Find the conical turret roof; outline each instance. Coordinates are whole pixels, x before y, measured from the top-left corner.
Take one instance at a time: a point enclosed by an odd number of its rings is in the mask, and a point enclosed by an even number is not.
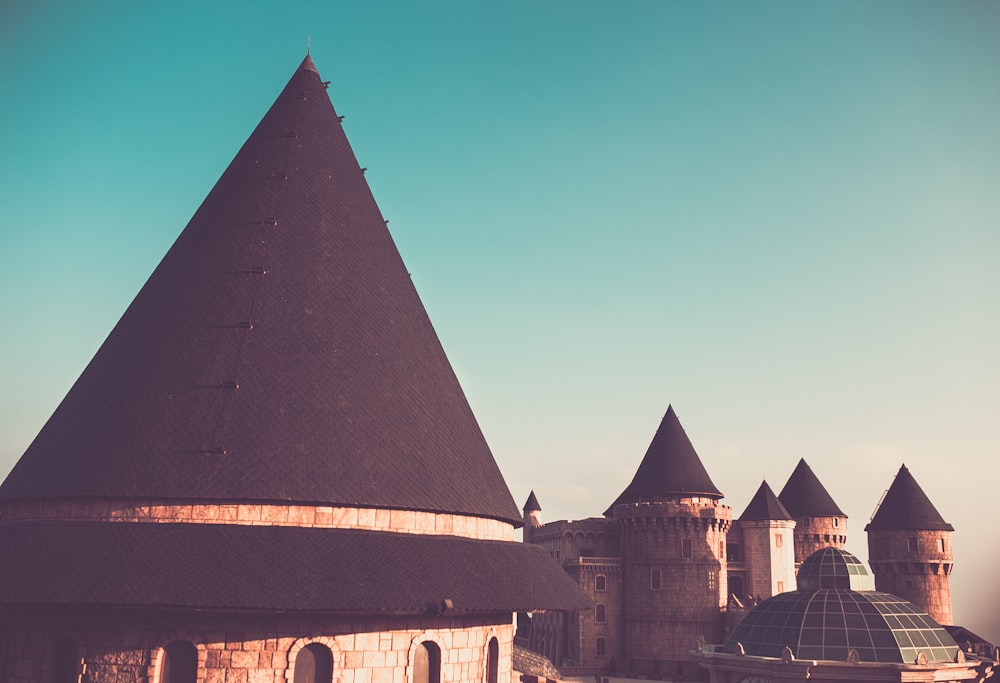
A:
[[[536,496],[534,491],[532,490],[522,509],[525,512],[540,511],[542,510]]]
[[[609,514],[615,505],[625,503],[668,500],[678,496],[691,497],[698,496],[718,499],[724,497],[712,481],[681,425],[671,405],[667,411],[632,481],[614,502],[605,514]]]
[[[314,64],[308,55],[72,388],[0,488],[0,500],[97,497],[298,502],[449,512],[520,522],[520,516],[392,240]]]
[[[803,458],[802,457],[778,497],[780,501],[791,515],[796,518],[807,517],[820,517],[827,516],[846,517]]]
[[[738,521],[794,520],[792,516],[778,498],[765,480],[760,486],[740,517]]]
[[[900,469],[869,524],[866,527],[866,531],[901,530],[939,530],[954,531],[953,526],[944,520],[904,464]]]

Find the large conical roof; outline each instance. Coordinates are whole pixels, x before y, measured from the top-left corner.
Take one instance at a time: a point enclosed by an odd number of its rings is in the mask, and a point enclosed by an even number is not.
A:
[[[902,530],[939,530],[954,531],[953,526],[944,520],[906,467],[902,465],[871,521],[866,527],[865,531]]]
[[[719,499],[724,496],[714,485],[679,421],[672,407],[668,406],[667,411],[632,481],[613,503],[606,514],[616,505],[624,503],[658,501],[680,496],[690,497],[697,496]]]
[[[765,480],[762,483],[742,514],[737,521],[793,520],[793,518],[778,498]]]
[[[787,510],[796,518],[829,516],[846,517],[804,459],[800,460],[778,497]]]
[[[305,502],[461,513],[519,522],[521,518],[396,249],[314,64],[306,58],[0,489],[1,500],[94,497]]]

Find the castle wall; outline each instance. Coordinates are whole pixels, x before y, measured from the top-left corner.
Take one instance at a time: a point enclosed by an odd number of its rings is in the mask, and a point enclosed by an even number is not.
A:
[[[954,625],[949,578],[954,565],[951,542],[951,532],[939,530],[892,530],[884,531],[870,530],[868,534],[869,562],[874,575],[877,590],[898,595],[913,603],[942,625]]]
[[[514,540],[513,524],[492,519],[455,514],[373,508],[291,504],[196,504],[171,501],[141,501],[126,499],[101,499],[103,500],[15,501],[0,505],[0,519],[9,520],[148,522],[176,522],[356,529],[418,534],[443,534],[483,540]]]
[[[745,591],[756,598],[765,599],[783,592],[796,590],[794,558],[795,552],[793,536],[796,522],[788,520],[765,520],[738,522],[742,539],[742,550],[746,573]]]
[[[800,517],[795,519],[796,525],[794,535],[795,556],[794,561],[797,566],[816,551],[826,547],[832,547],[841,549],[845,547],[847,535],[847,518],[843,516],[832,516],[828,517]]]
[[[722,636],[722,612],[728,596],[725,556],[726,537],[731,521],[731,509],[710,499],[680,499],[676,501],[617,505],[612,515],[619,528],[623,559],[624,656],[628,667],[635,671],[651,673],[664,662],[685,660],[699,638],[718,643]]]
[[[435,616],[341,619],[278,617],[216,617],[186,614],[97,614],[83,610],[71,614],[26,609],[18,613],[6,612],[0,620],[4,641],[0,678],[6,683],[61,683],[55,679],[60,644],[71,638],[75,648],[77,671],[89,683],[160,683],[164,647],[175,640],[192,642],[197,650],[199,683],[284,683],[291,680],[297,653],[313,642],[332,651],[334,683],[405,683],[412,680],[415,651],[422,641],[433,641],[441,650],[441,681],[485,682],[488,644],[495,637],[499,647],[498,683],[510,683],[513,630],[510,614],[455,617]]]

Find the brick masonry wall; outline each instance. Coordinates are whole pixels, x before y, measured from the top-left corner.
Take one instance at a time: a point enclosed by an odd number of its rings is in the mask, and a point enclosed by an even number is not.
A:
[[[954,565],[951,541],[951,532],[926,530],[896,530],[892,531],[868,531],[869,559],[874,575],[877,590],[894,594],[909,600],[941,624],[954,625],[950,587],[950,574]]]
[[[514,627],[509,613],[470,617],[427,616],[342,619],[299,619],[283,616],[246,618],[152,613],[127,615],[44,613],[26,609],[23,613],[7,612],[0,619],[3,637],[0,679],[6,683],[40,683],[52,681],[56,643],[67,635],[76,642],[77,661],[83,662],[83,681],[90,683],[159,683],[164,647],[177,639],[194,643],[198,654],[198,681],[206,683],[285,683],[291,681],[297,652],[313,642],[330,648],[334,665],[333,680],[337,683],[405,683],[411,680],[414,654],[421,641],[432,640],[441,650],[441,681],[485,682],[488,642],[495,637],[500,648],[498,682],[510,683]]]
[[[846,543],[847,527],[847,517],[802,517],[796,519],[796,526],[794,536],[796,566],[813,553],[825,547],[844,548]]]
[[[9,502],[0,507],[0,520],[57,520],[90,521],[241,524],[264,526],[285,526],[374,530],[402,533],[451,535],[483,540],[514,540],[514,529],[511,524],[497,520],[453,514],[400,510],[309,505],[224,504],[194,504],[163,501],[107,500],[81,501],[31,501]]]

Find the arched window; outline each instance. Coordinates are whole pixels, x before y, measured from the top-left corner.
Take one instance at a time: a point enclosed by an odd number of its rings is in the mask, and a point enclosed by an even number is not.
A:
[[[77,683],[79,675],[79,657],[76,643],[72,637],[64,636],[56,641],[53,653],[54,682],[59,683]]]
[[[318,643],[312,643],[298,651],[296,656],[293,677],[293,683],[332,683],[333,662],[332,653],[328,647]]]
[[[196,683],[198,661],[197,650],[191,642],[177,640],[170,643],[164,649],[161,671],[161,683]]]
[[[441,651],[437,644],[431,641],[422,641],[415,651],[413,669],[413,683],[440,683]]]
[[[596,592],[605,592],[607,589],[607,582],[606,575],[598,574],[595,580],[595,588]]]
[[[487,683],[497,683],[498,679],[499,661],[499,647],[497,639],[494,637],[489,640],[487,658]]]
[[[606,606],[603,604],[597,604],[596,606],[595,623],[606,623]]]

